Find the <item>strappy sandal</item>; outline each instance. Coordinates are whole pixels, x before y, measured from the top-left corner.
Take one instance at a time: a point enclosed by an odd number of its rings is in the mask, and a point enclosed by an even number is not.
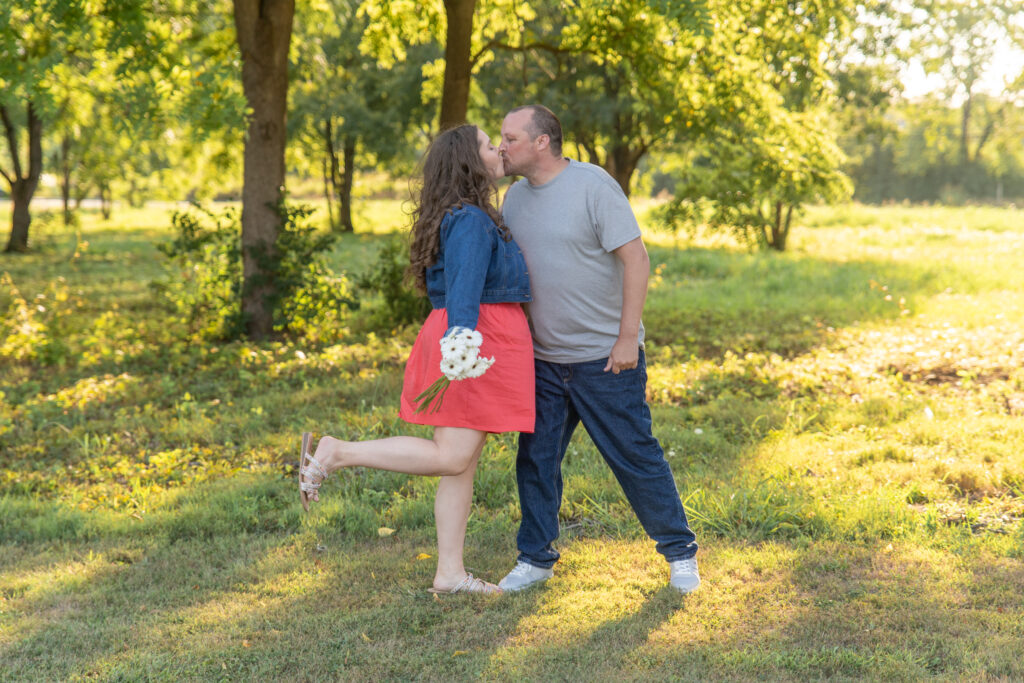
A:
[[[312,437],[311,433],[305,431],[302,435],[299,468],[299,477],[300,499],[305,511],[309,511],[310,494],[317,492],[323,481],[329,476],[322,464],[309,453],[309,447]],[[318,477],[316,481],[302,479],[305,477]]]
[[[439,594],[474,593],[486,594],[503,593],[502,589],[498,586],[474,577],[472,574],[468,574],[460,583],[448,590],[429,588],[428,592]]]

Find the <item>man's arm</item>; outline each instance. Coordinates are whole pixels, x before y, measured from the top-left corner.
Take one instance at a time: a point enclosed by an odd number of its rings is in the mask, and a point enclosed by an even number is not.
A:
[[[638,339],[642,313],[646,297],[650,268],[649,256],[641,238],[637,238],[612,251],[624,266],[623,289],[623,303],[620,322],[619,336],[611,351],[605,371],[611,370],[614,374],[637,367],[639,352]]]

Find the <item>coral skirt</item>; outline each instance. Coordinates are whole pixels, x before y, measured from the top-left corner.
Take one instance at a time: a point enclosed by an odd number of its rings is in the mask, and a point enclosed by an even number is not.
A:
[[[482,376],[452,382],[445,393],[440,408],[435,412],[427,411],[416,413],[414,399],[442,375],[440,368],[441,355],[439,342],[448,328],[446,309],[434,309],[427,318],[417,337],[406,366],[401,400],[400,417],[409,423],[468,428],[494,433],[510,431],[533,432],[535,416],[533,349],[529,327],[521,305],[517,303],[481,304],[477,330],[484,337],[479,356],[496,359],[494,363]]]

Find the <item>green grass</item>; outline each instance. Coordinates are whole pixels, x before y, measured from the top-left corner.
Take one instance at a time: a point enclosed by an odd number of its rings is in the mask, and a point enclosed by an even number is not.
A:
[[[702,589],[683,599],[666,587],[667,572],[585,433],[576,434],[566,458],[560,565],[544,588],[521,595],[438,599],[428,593],[434,562],[432,515],[434,480],[363,470],[345,471],[325,484],[323,504],[303,516],[293,483],[297,434],[306,428],[354,438],[425,432],[396,418],[401,366],[416,330],[369,334],[372,299],[326,342],[188,343],[148,284],[164,274],[155,244],[170,235],[166,210],[119,210],[110,223],[86,213],[77,232],[43,216],[30,255],[0,256],[0,311],[0,658],[4,680],[55,679],[465,680],[1016,680],[1024,678],[1024,524],[1024,275],[1019,266],[1024,233],[1013,210],[854,206],[811,209],[795,229],[789,253],[756,255],[718,236],[646,235],[655,273],[645,315],[653,418],[701,545]],[[491,437],[478,476],[465,556],[471,571],[495,581],[513,564],[518,510],[514,479],[515,438]],[[336,269],[362,272],[403,216],[399,201],[365,200],[363,231],[342,239],[329,259]]]

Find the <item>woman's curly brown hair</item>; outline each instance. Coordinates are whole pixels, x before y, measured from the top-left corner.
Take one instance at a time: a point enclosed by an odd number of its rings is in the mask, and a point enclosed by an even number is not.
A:
[[[422,186],[413,214],[414,222],[411,231],[410,262],[407,274],[420,292],[426,293],[426,269],[436,262],[440,246],[440,226],[445,214],[464,205],[474,205],[485,211],[498,227],[501,235],[507,240],[510,236],[497,208],[497,188],[479,155],[478,126],[466,124],[444,131],[429,146],[422,164]]]

